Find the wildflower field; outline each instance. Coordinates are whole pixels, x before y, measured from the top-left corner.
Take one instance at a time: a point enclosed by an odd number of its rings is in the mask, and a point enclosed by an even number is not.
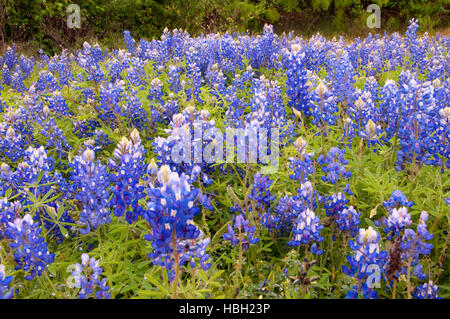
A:
[[[450,68],[450,37],[417,33],[418,22],[412,19],[405,34],[370,35],[363,39],[327,39],[319,35],[307,39],[291,34],[276,35],[269,24],[258,34],[211,34],[195,37],[182,30],[164,31],[160,39],[135,41],[126,30],[122,49],[110,51],[97,44],[86,44],[76,52],[65,50],[54,56],[25,57],[12,45],[0,59],[0,298],[436,298],[450,298],[448,249],[450,208]]]

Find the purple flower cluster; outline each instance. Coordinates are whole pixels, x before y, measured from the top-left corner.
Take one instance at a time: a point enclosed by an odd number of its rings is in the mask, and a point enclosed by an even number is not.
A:
[[[439,287],[436,285],[431,281],[428,282],[418,286],[415,291],[414,296],[417,299],[441,299],[438,295]]]
[[[81,264],[77,263],[74,270],[71,275],[74,280],[74,287],[80,289],[78,295],[79,299],[86,299],[94,297],[100,299],[110,299],[111,297],[110,289],[107,285],[107,277],[100,280],[100,276],[104,270],[99,266],[99,260],[97,260],[93,257],[89,258],[89,254],[82,254],[81,259]]]
[[[113,208],[114,215],[119,217],[125,215],[126,219],[130,224],[136,221],[138,217],[144,215],[144,209],[139,202],[145,195],[142,180],[146,166],[144,162],[144,155],[145,151],[142,145],[139,133],[136,129],[130,133],[131,140],[125,137],[122,138],[114,152],[114,158],[109,161],[110,171],[111,169],[110,178],[112,185],[113,196],[110,203]]]
[[[91,228],[94,230],[101,225],[110,222],[110,195],[109,191],[110,187],[109,175],[106,166],[101,164],[100,161],[95,162],[95,154],[93,150],[86,149],[81,156],[76,156],[71,164],[73,170],[71,174],[71,187],[76,199],[82,204],[83,208],[81,212],[80,223],[86,225],[85,229],[79,231],[84,234],[89,233]]]
[[[258,172],[254,177],[254,182],[252,185],[251,193],[248,198],[255,202],[255,207],[256,211],[260,214],[270,213],[271,207],[270,205],[272,200],[274,200],[275,196],[271,195],[270,188],[272,182],[268,176],[264,176]]]
[[[47,246],[48,245],[40,234],[42,230],[37,223],[34,223],[31,215],[27,214],[22,218],[18,217],[14,221],[9,223],[5,233],[5,236],[12,241],[10,245],[14,252],[14,258],[16,265],[16,269],[23,269],[27,274],[25,278],[28,280],[32,280],[36,275],[40,277],[47,265],[53,263],[54,258],[54,254],[49,253]]]
[[[404,231],[404,235],[402,239],[401,247],[402,251],[402,257],[408,264],[410,260],[412,268],[418,264],[420,255],[429,255],[433,247],[433,244],[425,242],[433,239],[433,234],[429,234],[426,223],[428,219],[428,213],[422,210],[416,231],[408,228]]]
[[[412,207],[414,203],[412,201],[408,201],[407,197],[399,190],[394,190],[391,195],[391,196],[388,200],[383,202],[383,206],[389,211],[392,211],[393,208],[398,208],[402,206],[408,207]]]
[[[326,156],[320,155],[317,160],[319,164],[323,165],[322,170],[326,175],[320,178],[325,182],[329,182],[333,184],[337,182],[342,178],[349,179],[351,176],[351,172],[344,166],[348,164],[348,161],[344,159],[345,149],[340,149],[337,147],[332,147],[329,151]]]
[[[383,221],[386,225],[385,233],[389,233],[392,235],[400,236],[401,231],[405,229],[407,227],[412,224],[411,216],[409,215],[407,207],[402,206],[404,207],[396,208],[395,208],[391,211],[387,220],[383,220]]]
[[[348,208],[344,208],[342,211],[338,211],[337,217],[336,218],[336,222],[338,226],[338,227],[341,231],[350,233],[351,236],[355,236],[357,234],[359,226],[361,222],[360,218],[361,214],[357,212],[353,206],[349,206]]]
[[[362,291],[364,299],[370,299],[377,298],[377,292],[372,288],[381,281],[383,271],[388,255],[386,251],[380,251],[379,244],[380,238],[380,234],[370,226],[368,229],[360,229],[356,241],[350,240],[349,243],[350,248],[354,251],[353,255],[348,255],[347,258],[350,268],[345,265],[343,267],[343,272],[348,275],[354,277],[358,282],[358,286],[353,286],[347,295],[347,298],[358,298],[359,292]]]
[[[230,242],[233,246],[239,245],[238,244],[242,245],[244,252],[248,249],[251,244],[255,244],[259,242],[259,238],[255,238],[254,235],[256,228],[255,226],[250,226],[248,221],[243,214],[241,214],[234,217],[234,221],[233,225],[228,225],[227,232],[223,234],[223,239]]]
[[[157,172],[157,177],[154,183],[150,183],[147,193],[149,194],[148,209],[145,214],[145,218],[151,227],[153,231],[144,238],[152,243],[153,252],[148,255],[155,265],[160,265],[164,267],[169,271],[169,275],[172,281],[174,279],[176,262],[181,266],[190,260],[191,266],[195,265],[195,260],[198,260],[203,269],[208,269],[210,265],[207,261],[209,256],[206,252],[206,248],[209,242],[209,238],[204,238],[202,233],[195,224],[193,220],[196,215],[201,211],[197,202],[201,202],[199,190],[191,186],[189,178],[184,174],[179,174],[170,170],[169,166],[163,165]]]
[[[318,255],[322,255],[323,251],[317,248],[317,243],[323,241],[324,237],[320,236],[320,232],[324,226],[319,224],[320,220],[313,211],[308,208],[302,212],[298,215],[296,220],[292,229],[293,234],[291,240],[287,244],[287,245],[295,247],[303,245],[303,246],[311,244],[311,252]]]
[[[299,215],[308,209],[314,210],[318,207],[316,203],[319,198],[317,191],[314,191],[311,182],[308,181],[300,185],[301,186],[297,190],[297,196],[287,196],[281,197],[272,214],[265,214],[263,217],[263,225],[267,227],[271,232],[278,231],[285,234],[289,234],[297,226],[297,219]]]
[[[289,158],[290,162],[289,168],[294,172],[289,177],[294,180],[299,180],[300,183],[303,183],[309,180],[308,179],[309,175],[314,173],[313,158],[314,153],[306,153],[305,149],[308,143],[300,137],[294,142],[294,145],[297,150],[299,154],[297,157],[293,157]]]

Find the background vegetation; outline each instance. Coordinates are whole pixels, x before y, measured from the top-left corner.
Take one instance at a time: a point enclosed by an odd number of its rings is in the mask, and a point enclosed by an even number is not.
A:
[[[102,44],[115,48],[122,43],[122,30],[129,30],[134,38],[146,38],[159,37],[164,28],[183,28],[195,35],[208,32],[243,31],[259,32],[265,23],[273,24],[276,32],[289,31],[293,30],[309,36],[318,31],[327,36],[333,36],[345,32],[353,36],[363,35],[375,29],[368,29],[365,24],[368,14],[365,9],[372,3],[378,4],[382,9],[382,28],[378,31],[402,31],[410,18],[415,17],[420,20],[421,31],[430,31],[449,27],[449,16],[450,0],[435,0],[431,1],[419,0],[372,0],[368,1],[354,0],[198,0],[71,0],[56,1],[37,0],[0,0],[0,45],[5,49],[6,45],[13,42],[25,44],[24,48],[34,54],[40,47],[50,53],[56,52],[63,48],[77,46],[85,40],[101,40]],[[81,29],[69,29],[65,23],[69,14],[66,10],[71,3],[77,3],[81,9]]]

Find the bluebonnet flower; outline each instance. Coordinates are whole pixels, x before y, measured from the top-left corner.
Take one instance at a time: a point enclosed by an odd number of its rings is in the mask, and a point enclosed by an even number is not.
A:
[[[420,255],[429,255],[433,246],[433,244],[425,242],[433,238],[433,234],[430,234],[427,229],[426,223],[428,219],[428,212],[422,211],[416,231],[408,228],[404,231],[404,235],[401,242],[402,256],[403,260],[409,264],[409,261],[411,261],[411,268],[418,264],[419,259]]]
[[[13,279],[13,276],[6,276],[5,272],[5,268],[3,264],[0,264],[0,299],[12,299],[13,295],[13,290],[10,286],[11,283]]]
[[[291,231],[293,223],[294,222],[298,212],[297,205],[298,207],[298,201],[294,200],[294,196],[289,196],[285,195],[284,197],[280,197],[279,201],[277,205],[274,209],[274,214],[264,216],[263,222],[265,226],[270,230],[268,231],[278,230],[282,233],[287,233]]]
[[[16,171],[13,173],[13,178],[10,179],[11,184],[7,185],[13,190],[13,194],[20,194],[20,200],[26,203],[32,203],[27,199],[27,195],[23,188],[23,187],[27,186],[29,191],[33,193],[38,198],[46,194],[53,189],[62,188],[66,187],[66,182],[60,173],[54,169],[54,163],[53,159],[48,157],[43,146],[36,148],[30,146],[26,151],[24,161],[18,164]]]
[[[73,80],[73,76],[71,66],[71,58],[66,49],[63,49],[61,55],[57,56],[56,55],[52,58],[48,60],[48,56],[47,59],[48,69],[53,73],[57,73],[59,76],[59,82],[62,86],[69,85],[69,81]],[[41,61],[45,59],[44,57],[41,57]]]
[[[250,59],[250,62],[253,68],[256,69],[264,65],[270,67],[274,65],[276,57],[275,53],[277,49],[276,45],[276,41],[277,36],[274,34],[272,25],[265,24],[263,30],[263,34],[252,41],[252,45],[247,48],[248,51],[247,54]]]
[[[170,65],[168,69],[167,76],[168,74],[168,84],[170,84],[170,89],[176,94],[181,91],[182,87],[181,86],[181,82],[180,78],[181,68],[176,65]]]
[[[95,83],[100,83],[104,79],[105,75],[101,68],[101,63],[107,55],[108,53],[107,51],[103,52],[99,45],[97,44],[91,46],[89,43],[85,42],[83,44],[83,50],[78,51],[76,57],[77,64],[86,71],[88,75],[85,80],[88,81],[92,81]]]
[[[349,232],[351,236],[355,236],[357,234],[360,223],[361,222],[360,218],[361,214],[356,211],[353,206],[349,206],[351,207],[346,208],[341,211],[338,211],[336,219],[336,222],[340,230],[344,232]]]
[[[132,38],[129,31],[125,30],[124,32],[123,30],[124,40],[127,49],[131,54],[135,54],[136,50],[135,43],[134,39]]]
[[[445,54],[442,52],[442,48],[438,47],[438,48],[433,47],[429,50],[435,54],[429,57],[425,57],[426,62],[425,66],[421,66],[422,70],[426,68],[428,72],[427,75],[427,80],[431,80],[442,79],[445,77],[446,71],[446,63],[445,65],[446,58]]]
[[[15,221],[13,220],[20,216],[19,215],[22,209],[20,202],[12,202],[14,203],[9,202],[7,198],[6,197],[2,197],[1,199],[0,197],[0,238],[1,238],[5,237],[5,233],[9,223]]]
[[[388,201],[383,201],[383,205],[388,211],[392,211],[394,208],[398,208],[402,206],[408,207],[412,207],[414,203],[412,201],[408,201],[407,197],[399,190],[394,190],[391,195],[391,196]]]
[[[392,193],[389,200],[383,203],[386,209],[390,212],[388,218],[383,217],[381,221],[388,240],[394,239],[394,249],[391,249],[388,269],[390,279],[401,274],[407,274],[409,267],[414,267],[412,275],[422,280],[428,276],[422,272],[422,265],[418,264],[420,255],[428,255],[431,251],[433,245],[425,241],[432,239],[433,235],[427,232],[426,222],[429,216],[424,210],[421,214],[416,232],[408,227],[413,223],[407,207],[412,207],[413,202],[408,200],[406,196],[401,191],[397,190]]]
[[[24,206],[33,204],[32,198],[27,194],[32,193],[38,200],[46,196],[51,196],[51,194],[61,191],[63,199],[68,197],[67,187],[67,183],[60,173],[54,169],[54,161],[48,157],[43,147],[36,148],[30,147],[26,150],[24,161],[18,164],[16,170],[12,171],[10,167],[6,164],[1,166],[0,174],[2,178],[0,182],[0,192],[3,196],[9,188],[12,196],[16,196],[18,203]],[[58,239],[63,239],[60,229],[53,220],[56,218],[50,214],[53,210],[58,208],[58,203],[55,201],[47,201],[45,207],[40,207],[34,217],[34,219],[39,225],[43,224],[48,231]],[[61,216],[60,221],[71,223],[72,219],[65,211]]]
[[[3,57],[3,62],[5,65],[9,70],[13,70],[14,67],[17,62],[18,58],[17,54],[16,53],[16,49],[17,49],[15,45],[13,45],[12,48],[8,46],[6,50],[4,58]]]
[[[345,193],[349,195],[353,195],[353,193],[350,189],[350,187],[349,183],[347,183],[344,188],[343,191]]]
[[[410,25],[409,25],[405,34],[405,41],[406,47],[410,53],[414,68],[415,67],[422,68],[424,64],[423,62],[426,52],[424,47],[418,39],[417,35],[417,31],[419,27],[418,20],[413,19],[409,20]]]
[[[408,71],[402,71],[399,78],[400,88],[400,102],[403,106],[401,109],[402,112],[397,124],[396,134],[399,140],[399,148],[397,155],[396,170],[402,170],[408,162],[415,165],[425,161],[437,164],[440,162],[432,159],[433,155],[428,153],[431,150],[435,157],[440,152],[438,144],[442,143],[434,137],[430,137],[431,133],[436,130],[437,121],[432,119],[436,117],[437,111],[433,91],[433,85],[429,82],[419,83],[417,79],[417,75]]]
[[[164,119],[167,121],[172,118],[174,114],[175,114],[179,111],[179,107],[178,102],[173,93],[169,93],[168,98],[168,99],[164,104],[163,109],[164,111],[162,117]]]
[[[100,127],[100,123],[95,119],[89,119],[91,120],[86,120],[74,121],[73,124],[73,133],[79,138],[85,138],[93,136],[93,132],[95,129]]]
[[[210,256],[205,252],[210,242],[210,238],[205,238],[202,231],[198,237],[199,238],[181,240],[177,242],[178,250],[185,250],[179,257],[180,264],[184,264],[189,263],[191,268],[195,268],[197,262],[203,270],[207,270],[211,267],[211,263],[208,262]]]
[[[297,110],[301,111],[307,109],[307,103],[308,89],[306,84],[307,80],[305,64],[305,54],[301,52],[301,46],[296,43],[291,46],[290,50],[285,57],[284,66],[285,64],[287,78],[286,83],[286,93],[290,99],[289,101],[289,105]]]
[[[201,87],[204,81],[200,68],[200,64],[201,65],[199,52],[196,47],[190,46],[186,51],[187,66],[186,67],[186,74],[189,80],[189,86],[185,86],[187,85],[182,83],[185,81],[180,82],[186,94],[188,101],[192,99],[200,103],[202,102],[199,96]]]
[[[342,141],[343,139],[347,139],[348,142],[346,144],[350,147],[351,147],[353,139],[356,135],[357,134],[356,125],[352,120],[350,117],[347,117],[343,119],[343,134],[341,139],[339,140]]]
[[[288,120],[282,98],[282,93],[281,88],[277,81],[267,80],[263,74],[259,79],[255,79],[252,86],[253,95],[250,103],[251,111],[253,111],[245,116],[246,124],[255,127],[253,126],[263,127],[269,129],[272,127],[278,127],[281,131],[280,137],[287,139],[286,143],[291,142],[291,137],[294,133],[294,125]],[[267,138],[272,138],[271,134],[268,134]]]
[[[300,183],[303,183],[307,181],[309,175],[314,173],[313,157],[314,153],[306,153],[305,149],[308,143],[300,137],[294,142],[294,145],[297,150],[299,154],[298,157],[293,157],[289,158],[290,162],[289,168],[294,172],[289,177],[294,180],[299,180]]]
[[[225,97],[225,102],[227,100],[228,108],[225,114],[225,120],[227,125],[231,127],[245,127],[246,122],[245,120],[244,111],[246,103],[245,104],[244,98],[238,98],[235,87],[230,85],[228,88],[228,91]]]
[[[41,133],[46,139],[47,143],[45,146],[47,150],[55,150],[59,157],[63,157],[67,151],[71,149],[71,148],[65,136],[63,131],[59,128],[56,121],[54,117],[50,116],[49,112],[50,112],[49,108],[45,105],[43,109],[43,114],[39,121],[42,126]]]
[[[52,73],[45,70],[39,72],[39,77],[35,84],[34,84],[36,91],[41,93],[52,92],[60,89],[58,82]]]
[[[86,140],[83,145],[87,148],[94,150],[94,152],[105,149],[108,145],[112,144],[113,142],[109,137],[107,133],[106,133],[101,129],[97,129],[93,132],[92,139]]]
[[[5,163],[1,163],[0,168],[0,196],[5,196],[6,192],[10,189],[13,184],[14,186],[14,173],[9,165]]]
[[[364,91],[370,94],[370,98],[374,101],[372,102],[379,102],[378,96],[379,94],[379,84],[374,76],[368,76],[364,84]]]
[[[336,223],[336,224],[341,231],[345,233],[349,233],[353,237],[356,235],[360,224],[360,218],[361,214],[356,211],[353,206],[346,206],[349,201],[342,192],[336,194],[334,193],[330,196],[323,196],[321,199],[323,203],[327,216],[331,217],[331,220]],[[333,240],[337,240],[334,232],[333,234]],[[349,184],[345,187],[348,188]]]
[[[126,219],[130,224],[136,221],[139,216],[142,216],[144,209],[138,201],[144,197],[144,187],[140,181],[145,178],[144,174],[146,166],[144,162],[144,155],[145,151],[142,145],[138,130],[134,129],[130,134],[131,140],[123,137],[114,152],[114,158],[109,160],[109,164],[111,171],[110,178],[112,185],[113,196],[111,200],[111,204],[115,215],[120,216],[126,215]]]
[[[237,89],[242,90],[246,89],[249,85],[253,85],[254,76],[255,74],[251,65],[248,65],[242,73],[243,74],[236,73],[234,78],[233,81],[233,89]],[[230,92],[230,86],[227,91]]]
[[[328,53],[332,46],[332,43],[325,38],[319,34],[317,34],[312,36],[309,40],[307,44],[306,52],[307,60],[307,70],[316,70],[320,67],[324,66],[327,58]]]
[[[10,85],[12,81],[11,72],[5,64],[2,69],[2,82],[3,84]]]
[[[125,98],[126,102],[122,107],[120,114],[127,118],[129,127],[130,126],[141,130],[149,123],[152,118],[147,112],[142,105],[142,104],[137,96],[138,91],[131,89],[126,93]]]
[[[448,147],[446,147],[450,138],[450,107],[446,107],[448,104],[448,100],[450,83],[448,79],[445,85],[441,85],[439,79],[433,81],[432,89],[430,85],[425,89],[430,92],[426,93],[430,98],[433,91],[434,91],[434,96],[435,106],[425,99],[423,99],[422,104],[429,105],[420,119],[420,126],[424,128],[421,136],[423,139],[423,147],[426,152],[423,159],[424,163],[428,165],[440,165],[442,169],[450,167],[450,151]],[[428,132],[434,132],[431,134]]]
[[[154,78],[151,82],[150,84],[151,86],[149,90],[148,100],[153,101],[157,102],[162,105],[163,103],[163,99],[164,93],[162,90],[163,84],[159,78]]]
[[[22,269],[28,274],[24,278],[31,281],[36,275],[40,277],[47,265],[53,263],[54,258],[54,254],[49,253],[47,246],[48,245],[40,234],[42,230],[37,223],[34,223],[31,215],[27,214],[22,218],[17,218],[12,222],[9,223],[6,232],[6,237],[11,240],[10,246],[14,252],[14,259],[16,263],[15,270]]]
[[[350,240],[349,243],[350,248],[354,251],[354,255],[347,255],[347,260],[350,265],[349,269],[345,264],[342,269],[344,273],[350,276],[354,276],[358,282],[358,285],[353,287],[346,297],[348,298],[356,298],[362,290],[363,298],[377,298],[377,294],[376,290],[372,289],[374,282],[367,282],[370,276],[374,272],[373,269],[377,272],[375,280],[381,280],[382,273],[388,256],[387,251],[380,251],[379,245],[380,237],[379,233],[370,226],[368,229],[360,229],[356,241]]]
[[[347,51],[340,48],[331,52],[328,61],[328,71],[327,80],[331,82],[331,87],[337,103],[346,102],[347,106],[350,101],[349,101],[354,89],[353,88],[353,76],[354,72],[353,67],[349,59]]]
[[[396,236],[400,236],[401,232],[412,223],[411,217],[408,211],[407,207],[403,207],[398,208],[394,208],[390,213],[388,218],[382,220],[382,223],[386,225],[385,232],[390,234],[389,239],[394,235]]]
[[[347,170],[345,166],[349,163],[344,157],[345,149],[340,150],[338,147],[332,147],[329,151],[326,156],[320,155],[317,160],[319,164],[323,165],[321,168],[324,173],[328,173],[324,176],[321,176],[321,179],[325,182],[329,182],[334,184],[342,177],[348,179],[351,177],[351,172]]]
[[[380,92],[380,100],[381,100],[376,117],[387,125],[385,129],[387,136],[385,141],[387,141],[397,134],[397,129],[400,124],[402,108],[402,104],[400,98],[400,90],[399,90],[396,82],[392,79],[388,79],[385,83]]]
[[[171,135],[168,138],[158,137],[155,138],[154,142],[152,142],[154,148],[154,152],[157,154],[156,157],[158,164],[167,164],[171,163],[172,159],[171,155],[173,146],[177,144],[179,140]]]
[[[104,270],[99,266],[99,260],[97,260],[93,257],[89,258],[89,254],[82,254],[81,259],[82,260],[81,264],[76,263],[75,269],[71,274],[75,280],[74,285],[75,288],[79,288],[80,290],[78,295],[79,299],[86,299],[94,297],[100,299],[110,299],[111,295],[109,291],[110,289],[107,285],[107,277],[100,280],[100,276]]]
[[[35,141],[33,135],[34,131],[29,114],[24,107],[20,107],[15,110],[11,105],[4,114],[4,121],[0,123],[0,132],[2,139],[0,142],[0,151],[13,162],[14,162],[20,159],[24,156],[27,145],[34,144]]]
[[[308,207],[314,210],[317,208],[317,202],[319,201],[320,197],[317,190],[314,190],[312,185],[311,182],[307,181],[307,182],[301,184],[299,189],[297,189],[297,196],[294,197],[295,200],[300,201],[301,206],[300,206],[302,211],[306,208]]]
[[[152,116],[155,121],[163,123],[168,124],[174,115],[178,110],[178,104],[173,93],[172,92],[168,94],[168,100],[164,102],[163,97],[165,94],[162,90],[163,84],[158,78],[154,78],[151,82],[150,94],[148,95],[148,99],[149,99],[153,108],[152,112]]]
[[[442,299],[442,298],[438,296],[439,287],[432,282],[434,281],[430,281],[427,283],[425,283],[417,287],[414,294],[414,298],[419,299]]]
[[[6,163],[0,164],[0,196],[4,196],[8,190],[11,197],[12,195],[18,200],[11,205],[7,202],[3,202],[5,210],[0,217],[0,221],[3,219],[4,227],[6,227],[7,222],[12,222],[16,217],[20,217],[20,213],[22,209],[22,205],[28,205],[33,203],[26,191],[31,192],[36,198],[40,198],[44,196],[49,196],[53,193],[61,189],[64,199],[66,196],[65,190],[67,185],[64,179],[58,171],[53,171],[53,160],[48,158],[43,148],[36,149],[29,147],[26,152],[26,156],[23,162],[19,163],[15,171]],[[52,218],[48,215],[48,211],[58,207],[58,204],[54,201],[46,201],[45,205],[39,208],[37,212],[34,216],[34,220],[40,224],[43,223],[51,235],[61,238],[61,233],[55,223],[51,221],[56,218]],[[60,221],[71,222],[70,216],[65,211],[60,217]],[[0,235],[2,232],[2,227],[0,222]]]
[[[264,226],[268,228],[270,232],[279,231],[282,233],[289,233],[296,226],[298,215],[308,209],[316,209],[317,207],[316,201],[318,200],[319,196],[317,192],[313,190],[311,182],[305,181],[297,190],[297,196],[287,196],[280,198],[278,205],[275,208],[273,213],[267,213],[263,215],[262,222]]]
[[[210,113],[206,110],[201,110],[197,111],[194,107],[187,107],[182,113],[174,114],[170,123],[170,128],[165,131],[170,135],[167,138],[157,137],[153,143],[159,165],[169,165],[171,169],[176,171],[180,174],[184,173],[190,176],[196,165],[200,168],[199,173],[203,184],[210,185],[212,181],[207,174],[211,172],[215,169],[213,165],[218,152],[214,151],[210,158],[203,156],[203,152],[204,148],[213,143],[213,139],[217,137],[216,132],[219,131],[215,127],[215,121],[209,119]]]
[[[336,217],[338,213],[342,211],[346,208],[347,208],[347,204],[349,201],[341,191],[337,194],[333,193],[331,196],[323,197],[322,196],[322,200],[327,216],[332,216]]]
[[[70,176],[73,183],[71,187],[76,199],[83,205],[79,222],[85,225],[87,229],[81,229],[80,233],[84,234],[89,233],[91,228],[95,230],[99,226],[110,222],[110,192],[109,194],[110,184],[109,177],[106,166],[101,164],[100,161],[95,162],[95,154],[93,150],[86,149],[81,156],[76,156],[71,164],[73,171]]]
[[[137,57],[132,57],[131,60],[131,65],[129,65],[126,79],[130,82],[129,83],[135,86],[139,86],[139,89],[144,88],[142,87],[146,85],[146,76],[144,68],[145,66],[145,61]]]
[[[364,299],[377,299],[378,295],[376,291],[371,289],[367,283],[365,282],[364,282],[359,285],[359,289],[357,285],[353,285],[351,290],[349,290],[345,298],[348,299],[358,299],[360,295],[362,295]]]
[[[241,214],[234,217],[234,222],[233,226],[229,225],[228,226],[227,232],[223,234],[224,240],[229,241],[234,246],[239,245],[237,244],[242,244],[243,250],[246,251],[251,244],[255,244],[259,242],[259,238],[255,238],[254,235],[256,228],[255,226],[250,226],[248,221],[243,214]]]
[[[20,70],[14,70],[16,71],[12,74],[11,79],[12,88],[16,90],[18,92],[22,93],[27,90],[26,89],[26,88],[23,81],[24,81],[25,77]]]
[[[208,71],[206,75],[206,81],[209,85],[211,88],[211,94],[220,100],[221,99],[220,97],[224,95],[226,91],[226,79],[222,71],[222,70],[219,69],[219,65],[216,63],[209,67]]]
[[[92,104],[96,99],[97,98],[95,93],[94,92],[93,88],[89,87],[81,89],[81,93],[84,98],[83,101],[85,103]]]
[[[122,80],[117,80],[116,83],[112,83],[108,82],[105,86],[103,83],[100,87],[100,96],[99,103],[95,103],[95,107],[98,113],[98,118],[105,122],[109,124],[112,128],[117,126],[119,120],[118,115],[120,114],[126,116],[127,114],[122,112],[122,108],[120,104],[121,99],[123,98],[123,94],[125,90],[125,82]]]
[[[252,185],[252,189],[250,194],[248,198],[255,201],[256,209],[260,214],[270,213],[270,203],[275,197],[271,195],[270,188],[272,182],[268,176],[263,176],[259,172],[254,175],[254,182]]]
[[[0,123],[0,133],[3,138],[0,142],[0,150],[4,155],[4,156],[8,158],[13,162],[17,161],[24,156],[26,143],[23,138],[21,134],[18,134],[12,126],[7,127],[4,123]]]
[[[323,253],[323,251],[317,248],[317,242],[323,241],[324,237],[320,236],[321,229],[325,226],[319,224],[320,220],[313,211],[308,208],[302,212],[298,215],[296,220],[292,229],[293,234],[291,240],[286,244],[294,247],[302,245],[304,246],[310,244],[311,244],[311,252],[315,254],[319,255]]]
[[[53,91],[51,96],[48,100],[48,107],[52,112],[58,116],[67,116],[70,114],[69,111],[66,101],[62,96],[61,92],[59,91]]]
[[[365,139],[367,142],[369,147],[371,147],[377,144],[378,144],[378,137],[381,133],[382,131],[380,125],[375,124],[370,118],[364,127],[364,130],[361,131],[361,137]]]
[[[168,270],[170,279],[173,280],[175,275],[175,261],[179,266],[183,266],[186,262],[190,261],[193,267],[194,257],[198,259],[203,269],[208,269],[211,265],[206,262],[210,256],[205,251],[210,239],[204,237],[193,221],[194,217],[200,212],[200,208],[197,206],[196,201],[201,202],[200,198],[199,190],[191,186],[188,177],[184,174],[179,175],[178,173],[171,171],[169,166],[163,164],[157,173],[157,177],[155,181],[149,185],[147,192],[150,199],[148,203],[148,209],[145,213],[145,218],[153,231],[149,234],[145,235],[145,239],[151,242],[153,252],[148,255],[155,265],[160,265]]]
[[[427,277],[427,273],[426,275],[423,271],[423,266],[421,264],[417,264],[414,268],[412,274],[417,278],[420,280],[425,280]]]
[[[357,88],[352,95],[353,105],[348,109],[351,110],[350,114],[355,120],[359,120],[371,118],[376,119],[377,109],[376,107],[379,101],[379,97],[378,82],[372,75],[366,78],[363,89]]]

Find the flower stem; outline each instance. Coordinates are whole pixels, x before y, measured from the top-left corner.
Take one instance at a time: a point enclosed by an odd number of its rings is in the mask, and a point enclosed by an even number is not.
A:
[[[174,228],[172,231],[172,243],[174,256],[175,266],[175,277],[173,283],[173,294],[172,298],[174,299],[178,298],[178,290],[177,292],[178,286],[178,282],[180,274],[179,256],[177,248],[176,237],[176,232]]]

